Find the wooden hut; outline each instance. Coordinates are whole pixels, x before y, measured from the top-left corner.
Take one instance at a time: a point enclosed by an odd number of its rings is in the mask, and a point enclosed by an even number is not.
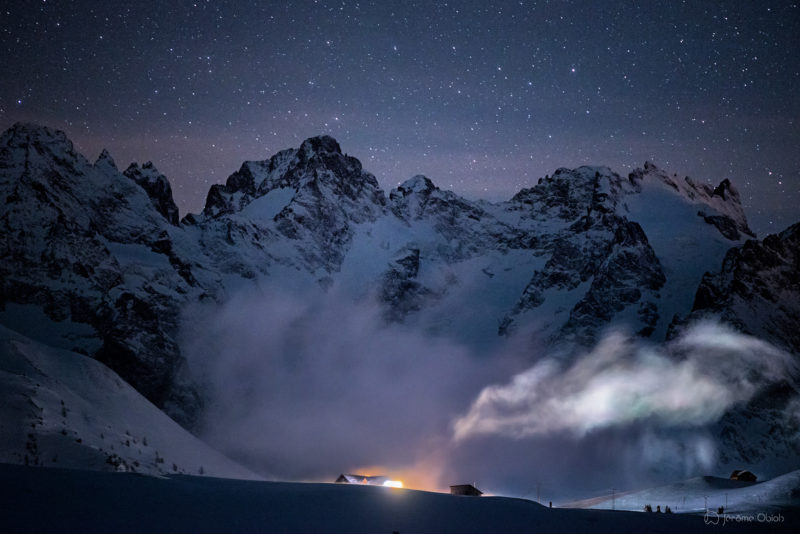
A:
[[[484,493],[471,484],[464,484],[460,485],[450,485],[450,492],[452,495],[473,496],[480,496]]]
[[[756,482],[758,477],[751,472],[747,470],[734,470],[730,476],[730,479],[733,480],[747,482]]]

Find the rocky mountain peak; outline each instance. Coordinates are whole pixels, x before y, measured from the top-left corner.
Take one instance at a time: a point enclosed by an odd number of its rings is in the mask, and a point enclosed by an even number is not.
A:
[[[402,183],[400,186],[391,193],[393,201],[397,195],[408,196],[412,194],[420,194],[424,196],[429,196],[434,191],[438,189],[430,179],[423,175],[417,175]]]
[[[373,175],[364,171],[359,159],[343,154],[337,141],[329,136],[324,135],[306,139],[299,148],[280,151],[268,160],[245,162],[238,171],[230,176],[225,185],[213,185],[209,191],[203,213],[207,216],[214,217],[239,212],[255,200],[264,196],[277,189],[295,189],[296,201],[304,203],[338,199],[346,200],[345,204],[357,205],[356,212],[371,213],[366,218],[372,218],[376,209],[380,210],[385,203],[385,196]],[[357,215],[356,220],[362,220],[363,216]]]
[[[558,168],[553,175],[541,178],[536,186],[519,191],[510,201],[525,206],[529,205],[534,208],[529,213],[539,218],[546,219],[559,218],[563,220],[572,221],[582,217],[589,217],[594,214],[614,212],[622,195],[623,179],[607,167],[599,166],[583,166],[576,169]]]
[[[17,122],[2,135],[0,139],[5,146],[16,139],[19,143],[26,142],[35,141],[46,144],[62,144],[68,146],[70,150],[74,149],[72,143],[63,131],[39,125],[35,123]]]
[[[118,172],[118,169],[114,160],[108,151],[104,147],[93,165],[97,168],[106,168]]]
[[[704,183],[699,183],[687,176],[681,179],[675,174],[670,175],[650,162],[645,162],[644,169],[636,169],[629,174],[629,179],[638,192],[648,182],[665,185],[681,195],[687,203],[694,204],[698,207],[697,215],[703,218],[705,222],[714,226],[727,238],[733,241],[741,240],[742,234],[752,237],[756,237],[754,233],[749,227],[738,191],[726,177],[715,189]]]
[[[179,219],[179,212],[172,195],[171,187],[167,178],[156,169],[152,162],[148,161],[140,167],[137,163],[133,163],[125,170],[123,174],[135,182],[144,189],[150,199],[153,206],[170,224],[178,225]]]
[[[333,137],[326,135],[321,135],[306,139],[302,144],[299,151],[305,153],[306,157],[310,158],[314,153],[329,153],[342,154],[342,152],[339,144]]]
[[[739,193],[738,192],[731,183],[729,179],[725,178],[714,190],[713,195],[721,197],[724,200],[728,200],[728,196],[729,197],[736,202],[739,203],[740,201]]]
[[[75,152],[73,144],[63,131],[31,123],[17,122],[0,136],[1,158],[6,160],[6,166],[23,166],[27,170],[33,164],[40,164],[50,168],[54,165],[63,165],[73,170],[87,163],[84,158]]]
[[[323,135],[306,139],[288,163],[286,171],[280,178],[279,184],[287,183],[298,190],[310,189],[316,196],[318,188],[321,194],[323,189],[335,197],[358,202],[364,200],[382,205],[385,203],[384,194],[373,174],[364,171],[361,163],[357,158],[343,154],[337,141],[332,137]],[[273,181],[269,176],[259,187],[259,192],[265,192],[274,188]]]

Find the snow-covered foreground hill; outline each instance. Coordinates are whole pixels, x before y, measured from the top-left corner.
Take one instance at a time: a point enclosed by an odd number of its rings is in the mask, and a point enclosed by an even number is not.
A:
[[[800,469],[762,482],[744,482],[711,476],[697,477],[680,482],[648,489],[607,496],[575,503],[571,505],[582,508],[607,509],[642,511],[648,503],[654,511],[659,505],[663,511],[668,505],[674,513],[703,513],[706,508],[716,511],[722,506],[724,514],[737,515],[753,515],[775,513],[788,508],[800,509]]]
[[[189,476],[153,477],[127,474],[39,468],[0,464],[0,501],[4,505],[0,517],[0,532],[238,532],[407,534],[412,533],[545,533],[568,532],[576,534],[629,532],[644,533],[708,533],[724,525],[709,525],[702,515],[652,514],[601,510],[551,509],[526,500],[501,497],[468,497],[401,489],[351,485],[261,482]],[[800,522],[800,509],[784,509],[764,514],[775,521],[726,522],[724,532],[793,532]]]
[[[187,473],[253,479],[260,478],[214,450],[173,421],[102,363],[81,354],[48,347],[0,326],[0,461],[40,466],[137,472],[150,474]]]

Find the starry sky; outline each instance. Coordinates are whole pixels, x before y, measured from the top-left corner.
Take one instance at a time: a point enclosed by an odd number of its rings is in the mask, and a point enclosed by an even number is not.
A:
[[[181,213],[201,211],[210,184],[222,182],[246,160],[262,159],[322,132],[336,137],[344,151],[359,158],[387,190],[415,174],[426,174],[439,186],[473,199],[504,200],[557,168],[597,163],[622,173],[649,160],[672,172],[715,184],[727,177],[740,189],[752,227],[762,236],[800,220],[800,9],[797,2],[741,1],[455,1],[451,2],[335,1],[73,1],[1,2],[0,49],[4,57],[0,82],[0,128],[18,121],[33,121],[64,130],[90,160],[106,146],[123,169],[132,161],[151,161],[170,178]]]

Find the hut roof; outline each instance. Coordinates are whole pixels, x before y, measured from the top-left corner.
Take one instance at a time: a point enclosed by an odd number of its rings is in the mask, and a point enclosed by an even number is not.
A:
[[[334,481],[337,483],[362,484],[371,485],[382,485],[389,480],[389,477],[381,475],[375,476],[371,475],[349,474],[342,474]]]

